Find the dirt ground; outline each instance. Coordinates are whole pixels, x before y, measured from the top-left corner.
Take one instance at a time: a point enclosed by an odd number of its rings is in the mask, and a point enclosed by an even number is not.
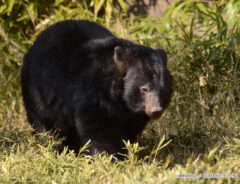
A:
[[[157,16],[161,16],[161,15],[166,9],[173,1],[174,0],[136,0],[133,4],[133,1],[131,0],[127,0],[126,3],[128,4],[129,8],[129,10],[130,14],[134,16],[139,15],[144,15]]]

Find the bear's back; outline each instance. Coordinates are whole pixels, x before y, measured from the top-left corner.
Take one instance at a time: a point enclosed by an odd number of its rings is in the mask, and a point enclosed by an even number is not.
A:
[[[53,36],[63,39],[65,37],[69,39],[72,38],[70,37],[75,38],[75,41],[82,40],[86,40],[109,37],[114,37],[112,33],[105,28],[93,22],[92,22],[85,20],[65,20],[67,21],[62,21],[55,24],[49,27],[44,31],[41,33],[39,37],[36,41],[44,39],[45,41],[44,37],[48,37]]]
[[[88,21],[84,20],[65,20],[57,23],[49,27],[40,34],[29,51],[24,58],[24,62],[22,70],[23,75],[29,73],[29,75],[36,76],[37,79],[47,80],[42,78],[43,76],[43,70],[44,72],[52,75],[57,72],[59,76],[65,75],[67,70],[70,68],[71,70],[80,67],[84,68],[90,65],[91,63],[87,58],[92,54],[87,51],[90,49],[83,49],[84,45],[90,41],[99,39],[103,40],[107,40],[110,38],[116,38],[112,33],[103,27],[93,22]]]
[[[102,38],[102,39],[112,37],[113,39],[114,35],[112,33],[103,27],[93,22],[88,21],[84,20],[65,20],[67,21],[62,21],[55,24],[49,27],[40,34],[34,43],[34,44],[31,50],[29,51],[33,53],[33,54],[38,53],[39,57],[43,54],[40,52],[50,52],[52,51],[61,53],[63,52],[67,54],[66,52],[70,51],[71,52],[78,47],[83,44],[87,41]]]

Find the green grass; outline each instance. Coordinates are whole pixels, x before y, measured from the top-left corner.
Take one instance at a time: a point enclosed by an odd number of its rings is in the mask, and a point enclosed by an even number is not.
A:
[[[98,11],[86,3],[82,6],[70,1],[67,7],[66,2],[56,1],[53,7],[53,1],[42,6],[37,3],[33,4],[28,1],[0,1],[7,7],[14,3],[13,8],[0,8],[0,127],[0,183],[140,183],[240,183],[240,177],[240,39],[239,2],[234,0],[217,2],[209,6],[205,4],[189,0],[181,4],[173,3],[162,18],[145,17],[127,18],[125,9],[122,13],[112,8],[105,18],[105,11],[109,11],[102,5]],[[129,152],[126,161],[112,163],[110,157],[105,155],[86,156],[81,152],[77,155],[65,150],[60,154],[55,149],[61,143],[52,133],[36,134],[27,122],[21,97],[20,82],[20,71],[24,55],[36,37],[46,26],[60,20],[70,18],[95,20],[102,25],[107,26],[117,35],[135,42],[156,48],[163,48],[167,51],[169,59],[168,64],[174,78],[174,91],[171,104],[160,119],[150,123],[134,145],[125,144]],[[224,178],[216,179],[203,178],[203,173],[219,173],[226,174]],[[200,178],[177,178],[178,174],[198,174]],[[229,174],[238,173],[238,178],[231,178]],[[15,13],[18,8],[22,8],[21,15]],[[31,14],[32,9],[39,13]],[[29,6],[29,12],[25,8]]]

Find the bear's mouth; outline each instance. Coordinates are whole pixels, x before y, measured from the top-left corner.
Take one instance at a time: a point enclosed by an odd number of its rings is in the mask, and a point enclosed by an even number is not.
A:
[[[163,113],[162,111],[158,111],[160,112],[156,112],[149,116],[151,119],[156,119],[160,118]]]
[[[149,109],[144,106],[142,106],[142,110],[145,112],[148,117],[152,119],[156,119],[160,118],[163,113],[163,108],[161,107],[155,107],[149,108]]]

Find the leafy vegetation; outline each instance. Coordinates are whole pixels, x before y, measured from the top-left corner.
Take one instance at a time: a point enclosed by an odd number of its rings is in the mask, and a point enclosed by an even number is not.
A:
[[[178,1],[173,2],[161,18],[151,17],[133,17],[129,18],[126,4],[121,0],[64,0],[37,1],[0,0],[0,142],[0,183],[184,183],[188,182],[197,183],[240,183],[240,176],[236,177],[233,173],[240,173],[240,31],[240,2],[236,0],[224,0],[207,3],[194,0]],[[172,101],[162,118],[150,124],[139,138],[137,144],[132,145],[125,143],[129,152],[127,160],[111,164],[109,156],[102,155],[84,156],[81,152],[77,155],[65,150],[61,153],[57,153],[55,148],[61,142],[49,133],[35,135],[27,121],[21,98],[20,81],[20,71],[24,54],[31,45],[38,34],[49,25],[64,19],[86,19],[95,21],[107,27],[118,36],[142,44],[156,48],[163,48],[167,51],[169,59],[168,64],[174,76],[174,92]],[[223,178],[215,179],[204,178],[203,173],[219,173],[226,174]],[[200,178],[177,178],[178,174],[194,173]]]

